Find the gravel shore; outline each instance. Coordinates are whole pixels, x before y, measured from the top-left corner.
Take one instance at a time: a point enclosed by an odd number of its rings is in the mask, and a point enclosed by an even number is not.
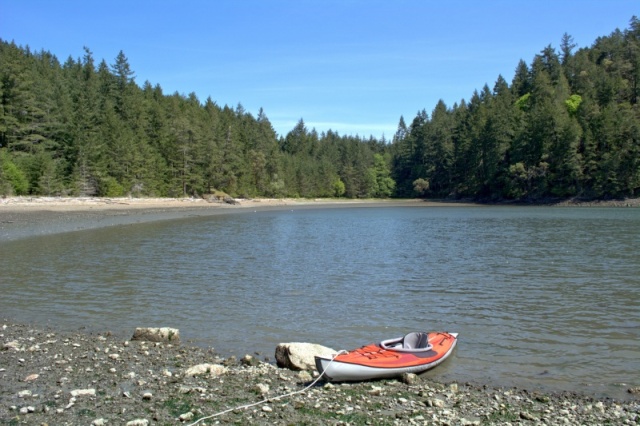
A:
[[[438,383],[419,377],[412,381],[393,380],[348,384],[326,384],[321,380],[305,390],[313,381],[313,372],[296,372],[280,368],[251,356],[223,359],[210,350],[186,345],[135,341],[105,333],[89,334],[63,332],[4,321],[0,328],[0,423],[10,425],[115,425],[240,424],[323,425],[327,424],[424,425],[535,424],[561,425],[572,424],[607,424],[634,425],[640,423],[640,397],[626,401],[600,400],[575,394],[555,394],[533,393],[520,389],[499,389],[460,383]],[[206,364],[202,373],[189,372],[190,367]],[[235,408],[267,399],[264,403],[246,408]],[[303,390],[293,396],[277,397]]]

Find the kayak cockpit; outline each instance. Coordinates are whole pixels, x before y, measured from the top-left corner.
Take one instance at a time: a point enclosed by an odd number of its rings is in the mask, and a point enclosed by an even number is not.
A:
[[[387,350],[391,350],[399,352],[423,352],[431,350],[432,346],[428,338],[428,333],[424,332],[412,332],[402,337],[386,340],[380,342],[380,347]]]

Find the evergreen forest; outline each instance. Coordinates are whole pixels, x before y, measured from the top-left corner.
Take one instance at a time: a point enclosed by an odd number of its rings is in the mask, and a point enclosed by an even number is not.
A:
[[[97,61],[85,46],[83,58],[69,58],[63,62],[47,51],[35,52],[12,41],[0,40],[0,195],[150,196],[177,197],[222,193],[237,197],[331,197],[364,198],[409,197],[468,199],[491,201],[516,200],[537,201],[576,197],[591,199],[640,197],[640,22],[634,15],[627,28],[598,38],[590,47],[577,49],[572,37],[565,33],[557,50],[549,44],[528,63],[521,59],[510,83],[499,75],[492,87],[487,85],[450,107],[440,100],[430,113],[420,110],[410,122],[400,117],[398,128],[391,140],[341,135],[307,128],[302,118],[288,134],[278,136],[262,108],[255,117],[241,106],[219,106],[210,97],[203,102],[194,94],[165,94],[160,86],[147,81],[140,86],[122,50],[112,63]]]

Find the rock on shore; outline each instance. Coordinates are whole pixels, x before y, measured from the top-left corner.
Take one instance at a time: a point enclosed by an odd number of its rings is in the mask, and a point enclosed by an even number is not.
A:
[[[623,401],[599,400],[572,394],[544,394],[515,389],[496,389],[457,383],[442,384],[420,379],[404,382],[395,380],[348,384],[325,384],[321,381],[303,392],[281,398],[279,396],[302,390],[312,382],[309,373],[282,369],[247,356],[238,361],[234,358],[223,360],[210,350],[161,342],[129,341],[108,334],[90,335],[39,329],[28,326],[5,323],[0,326],[0,424],[59,425],[125,425],[190,424],[219,412],[225,413],[202,421],[198,424],[232,423],[237,424],[398,424],[460,425],[489,424],[638,424],[640,420],[640,400]],[[201,375],[189,369],[207,364]],[[257,403],[265,399],[269,401],[246,408],[234,408]]]
[[[131,340],[133,341],[137,340],[151,342],[163,342],[176,344],[180,342],[180,335],[178,329],[166,327],[157,328],[147,327],[140,327],[135,330]]]
[[[277,346],[275,350],[275,356],[278,367],[294,370],[310,370],[315,369],[315,355],[321,356],[331,357],[338,352],[333,349],[318,344],[293,342],[291,343],[282,343]]]

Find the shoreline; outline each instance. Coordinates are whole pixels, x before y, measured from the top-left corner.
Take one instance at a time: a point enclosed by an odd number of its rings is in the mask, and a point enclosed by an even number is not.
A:
[[[348,200],[326,199],[236,199],[233,204],[209,201],[201,198],[108,198],[86,197],[65,198],[57,197],[10,197],[0,199],[0,242],[80,230],[104,228],[109,226],[126,225],[159,221],[228,214],[241,214],[268,211],[303,209],[361,207],[404,206],[436,207],[441,206],[469,206],[478,204],[439,202],[416,200]]]
[[[422,376],[407,379],[335,384],[322,381],[312,384],[316,374],[279,368],[250,356],[222,359],[213,351],[187,345],[130,340],[104,332],[96,333],[68,332],[2,321],[0,328],[0,422],[8,424],[80,424],[103,425],[195,424],[200,419],[225,411],[222,415],[197,423],[202,425],[224,423],[251,424],[461,424],[465,425],[522,423],[555,425],[576,424],[636,424],[640,419],[640,405],[636,392],[629,401],[598,398],[572,393],[548,393],[517,388],[501,388],[468,383],[444,382]],[[191,373],[194,366],[204,366],[199,373]],[[263,402],[246,410],[237,407]],[[293,392],[297,394],[280,398]]]
[[[463,200],[385,199],[331,199],[327,198],[305,199],[284,198],[276,199],[259,198],[253,199],[232,199],[233,204],[220,201],[206,200],[202,198],[111,198],[89,197],[0,197],[0,243],[17,239],[47,235],[80,230],[102,228],[112,226],[217,215],[270,211],[304,209],[370,207],[425,207],[429,208],[448,207],[526,206],[535,207],[601,207],[634,208],[640,207],[640,198],[613,200],[582,201],[573,199],[550,203],[535,204],[506,202],[500,203],[486,203]]]
[[[479,205],[478,203],[449,201],[433,201],[418,199],[345,199],[323,198],[306,199],[298,198],[273,198],[233,199],[233,203],[207,200],[203,198],[132,198],[124,197],[116,198],[94,197],[19,197],[8,197],[0,199],[0,210],[17,211],[40,209],[59,211],[72,211],[101,209],[106,210],[129,209],[182,208],[186,207],[231,208],[245,208],[268,207],[344,205],[433,205]]]
[[[113,198],[101,197],[65,197],[15,196],[0,198],[0,215],[4,212],[27,212],[40,211],[63,212],[92,211],[147,210],[199,209],[212,210],[302,207],[339,207],[360,206],[364,207],[399,206],[445,207],[484,206],[534,206],[557,207],[640,207],[640,198],[632,198],[601,200],[566,199],[562,200],[534,202],[518,201],[487,202],[462,199],[458,200],[440,199],[436,200],[424,199],[353,199],[319,198],[310,199],[298,198],[275,198],[231,199],[232,203],[216,200],[200,198],[144,198],[122,197]]]

